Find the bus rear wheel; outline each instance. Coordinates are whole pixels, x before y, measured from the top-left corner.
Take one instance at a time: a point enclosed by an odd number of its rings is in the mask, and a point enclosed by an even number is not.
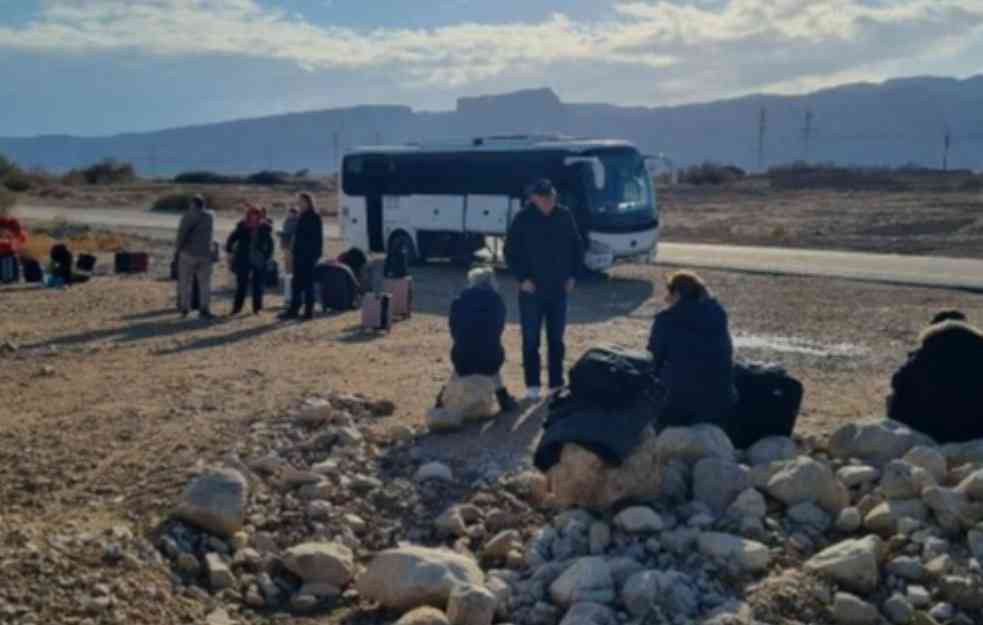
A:
[[[387,249],[391,252],[398,252],[404,254],[408,265],[415,265],[419,263],[419,258],[412,237],[406,232],[401,231],[392,235]]]

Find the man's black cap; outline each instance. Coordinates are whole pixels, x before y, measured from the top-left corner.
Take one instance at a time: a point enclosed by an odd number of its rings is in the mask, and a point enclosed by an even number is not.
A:
[[[555,188],[550,180],[544,178],[536,181],[529,186],[527,195],[531,196],[535,195],[544,196],[553,196],[556,192]]]

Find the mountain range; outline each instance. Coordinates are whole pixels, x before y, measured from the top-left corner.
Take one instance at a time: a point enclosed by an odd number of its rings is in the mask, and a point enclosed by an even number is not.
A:
[[[161,176],[199,169],[231,174],[270,169],[293,171],[307,169],[317,174],[335,171],[338,155],[353,146],[472,137],[491,134],[548,133],[633,140],[645,153],[663,153],[679,166],[711,161],[736,165],[751,171],[797,161],[873,166],[914,164],[940,168],[946,155],[949,168],[983,169],[983,75],[965,79],[918,77],[845,85],[802,95],[755,95],[713,102],[667,107],[629,107],[606,103],[565,103],[548,87],[492,96],[460,98],[454,111],[426,112],[403,106],[363,106],[289,114],[95,138],[60,135],[0,139],[0,153],[24,166],[63,171],[109,158],[132,162],[141,174]]]

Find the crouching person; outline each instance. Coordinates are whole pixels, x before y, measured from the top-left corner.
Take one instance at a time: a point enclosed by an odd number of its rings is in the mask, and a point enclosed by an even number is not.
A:
[[[658,427],[687,426],[699,423],[710,423],[725,428],[733,417],[737,402],[733,368],[733,345],[726,312],[722,306],[712,295],[698,275],[690,272],[679,272],[668,275],[666,300],[667,308],[656,315],[647,347],[652,354],[656,373],[668,390],[667,404],[660,417]]]
[[[450,427],[460,425],[463,421],[493,416],[497,412],[510,412],[519,406],[503,384],[500,371],[505,361],[505,351],[502,342],[506,319],[506,308],[502,298],[498,292],[494,272],[491,268],[476,268],[468,274],[469,285],[452,303],[449,321],[453,344],[451,354],[454,370],[452,378],[441,394],[435,412],[434,425]]]
[[[930,436],[940,443],[962,442],[983,437],[983,387],[980,383],[980,368],[983,364],[983,332],[967,322],[966,317],[958,311],[944,311],[936,316],[920,335],[919,346],[892,378],[892,394],[888,399],[888,417]]]

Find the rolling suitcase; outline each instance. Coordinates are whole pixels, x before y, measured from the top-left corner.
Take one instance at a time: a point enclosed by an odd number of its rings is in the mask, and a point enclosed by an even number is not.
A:
[[[0,283],[5,284],[10,284],[15,283],[19,280],[20,269],[18,257],[12,254],[6,254],[0,257]]]
[[[88,254],[80,254],[76,261],[76,269],[82,272],[90,273],[94,270],[97,260],[95,256]]]
[[[412,277],[408,276],[399,279],[389,278],[384,280],[383,290],[391,295],[391,313],[393,318],[408,318],[412,316],[413,304],[414,286]]]
[[[131,273],[146,273],[149,268],[149,254],[141,252],[131,253]]]
[[[131,269],[131,255],[126,252],[117,252],[114,257],[114,270],[116,274],[123,274],[130,273]]]
[[[735,447],[744,449],[769,436],[792,436],[803,397],[803,385],[779,366],[752,362],[737,362],[734,369],[735,383],[739,397],[734,419],[729,423],[726,429]]]
[[[388,331],[391,327],[391,310],[390,306],[391,298],[389,294],[385,293],[380,294],[376,293],[370,293],[364,297],[362,304],[362,329],[368,331]]]
[[[35,284],[42,283],[44,280],[44,274],[41,265],[37,260],[30,258],[25,258],[22,260],[23,266],[23,276],[25,282]]]

